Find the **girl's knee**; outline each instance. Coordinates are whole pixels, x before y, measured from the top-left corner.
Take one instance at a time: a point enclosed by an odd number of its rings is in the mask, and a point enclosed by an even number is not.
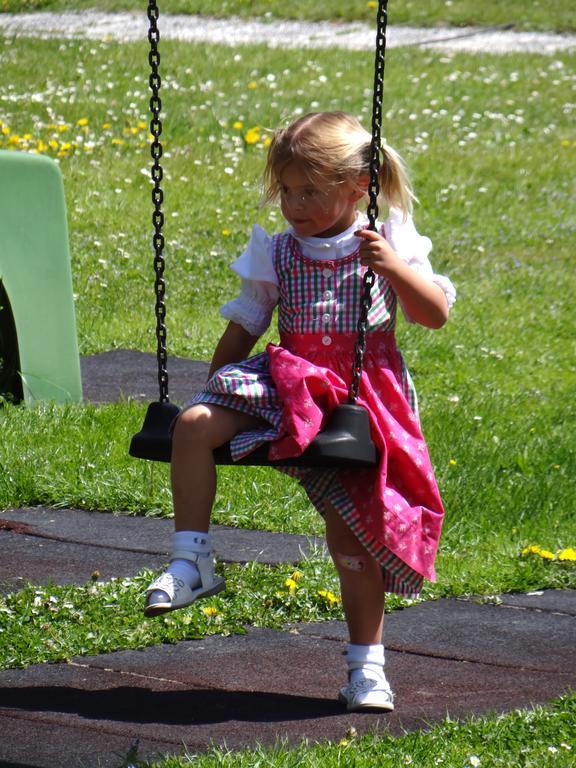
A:
[[[173,435],[176,440],[181,439],[202,439],[209,433],[210,427],[211,411],[207,406],[200,404],[189,407],[180,413],[175,422],[173,429]]]

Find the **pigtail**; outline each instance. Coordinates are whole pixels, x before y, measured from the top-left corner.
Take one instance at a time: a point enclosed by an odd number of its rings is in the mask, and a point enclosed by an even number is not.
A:
[[[399,154],[387,144],[382,143],[381,152],[382,157],[379,175],[380,194],[390,207],[399,208],[402,212],[405,220],[412,212],[412,203],[417,200],[414,194],[405,164]]]

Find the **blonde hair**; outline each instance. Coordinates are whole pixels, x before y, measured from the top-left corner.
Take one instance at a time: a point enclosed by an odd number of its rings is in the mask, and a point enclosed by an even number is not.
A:
[[[371,135],[354,116],[345,112],[335,111],[308,114],[298,119],[287,127],[276,132],[269,147],[266,166],[264,172],[264,196],[267,203],[276,202],[280,194],[280,175],[289,162],[298,162],[304,166],[311,182],[319,186],[334,185],[370,174]],[[384,201],[388,206],[399,208],[405,217],[412,211],[412,203],[415,198],[404,163],[398,153],[382,142],[379,173],[380,203]]]

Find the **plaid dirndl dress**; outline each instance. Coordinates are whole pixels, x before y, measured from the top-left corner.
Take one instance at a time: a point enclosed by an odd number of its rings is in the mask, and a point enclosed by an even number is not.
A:
[[[269,457],[276,460],[300,454],[322,427],[333,407],[347,400],[365,268],[360,265],[358,252],[334,261],[308,259],[291,233],[282,233],[273,237],[273,259],[279,285],[278,317],[280,345],[269,344],[266,351],[220,369],[188,404],[211,403],[239,410],[265,419],[269,426],[237,434],[231,442],[232,457],[239,459],[264,442],[270,442]],[[330,503],[334,506],[366,549],[382,565],[386,591],[407,595],[418,594],[424,578],[435,580],[434,563],[444,514],[439,492],[417,415],[416,394],[394,336],[397,298],[386,278],[377,276],[374,286],[358,402],[369,410],[373,438],[381,455],[379,466],[373,469],[280,468],[301,482],[315,508],[322,514]]]

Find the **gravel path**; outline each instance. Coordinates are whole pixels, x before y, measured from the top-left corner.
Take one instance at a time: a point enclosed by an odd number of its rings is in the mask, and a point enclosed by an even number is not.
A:
[[[247,20],[239,19],[218,19],[196,16],[166,15],[160,17],[159,25],[162,38],[194,42],[220,43],[235,46],[253,43],[263,43],[273,47],[300,48],[320,48],[335,47],[354,50],[371,50],[374,45],[374,28],[366,23],[349,23]],[[388,47],[417,46],[441,51],[502,54],[515,52],[553,54],[576,47],[576,36],[533,32],[515,32],[504,28],[428,29],[389,26],[388,31]],[[91,11],[57,13],[0,14],[0,34],[11,36],[82,38],[101,40],[131,41],[146,39],[147,20],[145,13],[106,13]]]

